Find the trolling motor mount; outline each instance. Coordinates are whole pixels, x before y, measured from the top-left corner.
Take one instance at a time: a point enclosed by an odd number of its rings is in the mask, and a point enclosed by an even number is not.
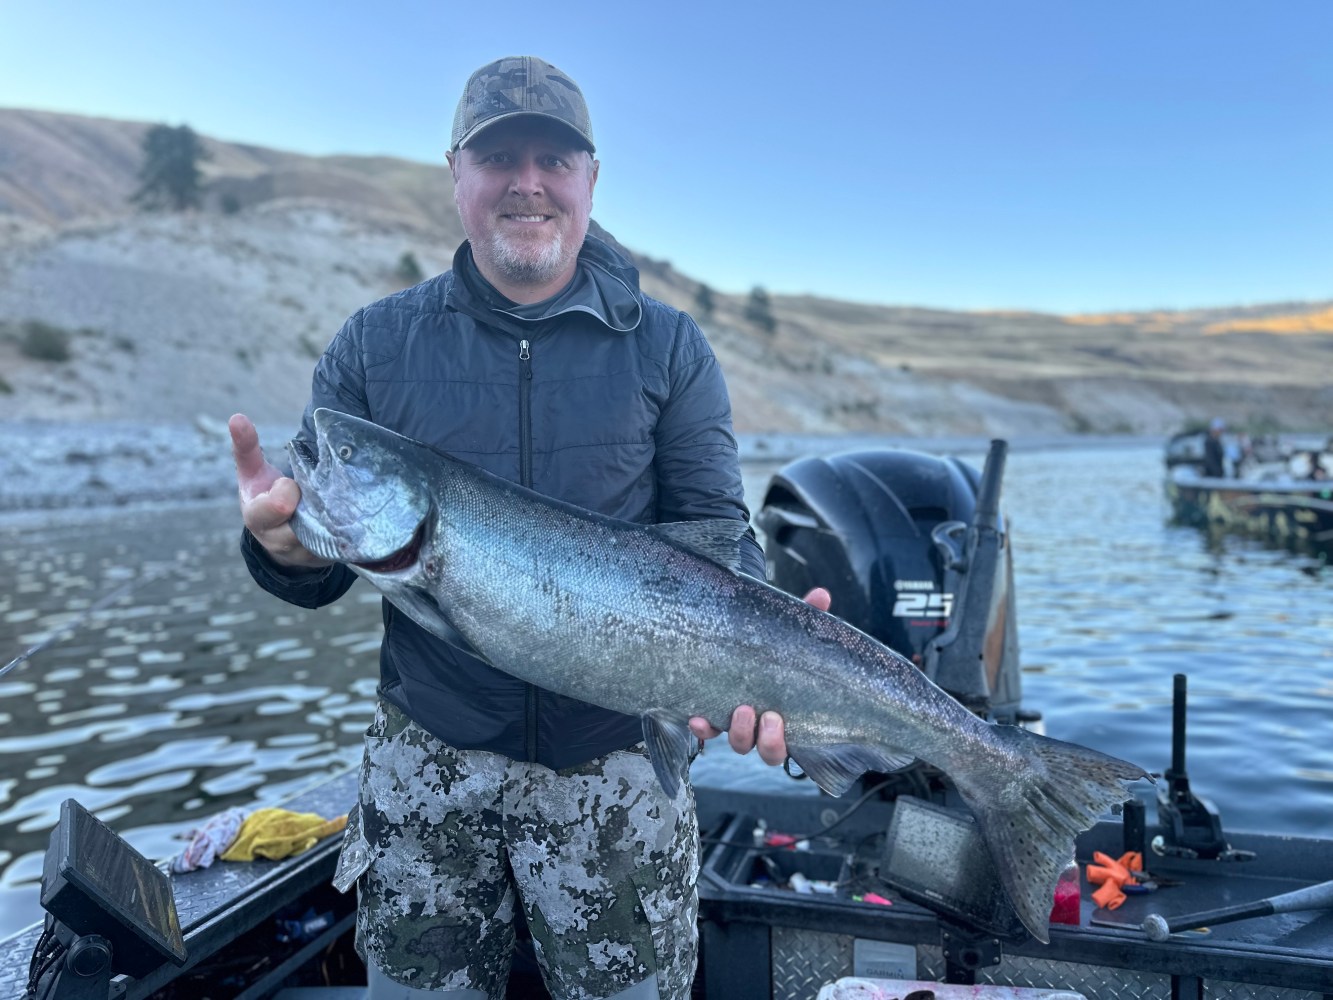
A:
[[[1152,850],[1158,855],[1191,859],[1252,860],[1255,852],[1232,849],[1223,832],[1220,815],[1213,803],[1192,793],[1185,763],[1186,700],[1186,674],[1175,674],[1173,684],[1172,763],[1157,789],[1159,834],[1152,841]]]

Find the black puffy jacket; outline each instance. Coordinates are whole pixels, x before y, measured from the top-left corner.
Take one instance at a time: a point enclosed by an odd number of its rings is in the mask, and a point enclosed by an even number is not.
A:
[[[640,524],[723,517],[747,519],[728,396],[716,358],[691,317],[640,293],[636,269],[604,243],[589,236],[580,253],[579,275],[568,290],[537,309],[514,306],[481,278],[464,243],[450,271],[360,309],[344,325],[317,364],[300,436],[313,440],[312,412],[321,406],[357,414],[544,494]],[[454,747],[487,750],[557,768],[570,767],[642,739],[640,720],[535,688],[436,638],[385,601],[380,693],[424,728]],[[356,577],[342,564],[320,570],[289,570],[276,565],[247,532],[241,546],[251,573],[264,589],[291,603],[313,609],[341,597]],[[763,579],[763,556],[756,543],[742,548],[747,570]]]

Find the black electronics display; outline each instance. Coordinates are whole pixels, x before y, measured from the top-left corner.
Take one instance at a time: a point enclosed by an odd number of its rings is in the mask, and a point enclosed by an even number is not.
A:
[[[887,835],[879,873],[880,879],[914,902],[964,924],[1004,938],[1020,940],[1028,936],[998,878],[992,858],[971,815],[904,795],[897,799]]]
[[[40,900],[43,907],[76,935],[100,934],[111,942],[116,970],[139,979],[168,961],[181,967],[187,956],[169,877],[71,797],[62,803],[59,823],[52,833],[44,864]]]

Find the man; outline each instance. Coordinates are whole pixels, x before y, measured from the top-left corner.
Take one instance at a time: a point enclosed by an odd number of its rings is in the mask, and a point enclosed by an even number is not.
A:
[[[1213,418],[1204,440],[1204,457],[1202,471],[1203,476],[1213,478],[1226,478],[1226,453],[1222,435],[1225,429],[1225,422],[1220,418]]]
[[[725,385],[710,348],[691,318],[638,292],[635,269],[587,230],[599,168],[584,96],[570,78],[535,56],[500,59],[471,75],[457,108],[448,159],[466,240],[450,271],[364,308],[350,318],[318,362],[301,434],[313,439],[311,413],[321,405],[360,415],[539,491],[612,516],[642,522],[747,516]],[[696,959],[697,830],[689,782],[667,799],[642,751],[640,721],[533,688],[426,632],[385,602],[379,705],[367,735],[358,808],[351,815],[334,885],[358,884],[357,945],[367,961],[373,997],[503,997],[514,941],[513,906],[522,904],[548,989],[557,997],[686,997]],[[242,549],[252,574],[265,589],[290,602],[315,608],[342,596],[354,578],[345,566],[328,564],[300,547],[288,524],[300,493],[261,453],[252,423],[239,414],[231,422],[244,522]],[[741,754],[756,746],[769,764],[786,757],[781,718],[742,705],[731,719],[729,742]],[[762,554],[751,535],[744,554],[748,572],[763,576]],[[717,734],[704,719],[690,722],[701,739]],[[827,608],[826,591],[807,598]]]

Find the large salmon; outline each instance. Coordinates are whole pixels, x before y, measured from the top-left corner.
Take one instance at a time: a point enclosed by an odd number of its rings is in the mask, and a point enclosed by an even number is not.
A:
[[[976,817],[1017,913],[1032,935],[1045,942],[1055,883],[1073,856],[1073,838],[1129,796],[1122,782],[1148,776],[1141,768],[1105,754],[980,719],[927,679],[919,669],[873,637],[735,568],[743,521],[721,520],[646,526],[613,519],[538,494],[364,420],[326,409],[313,413],[318,459],[300,442],[288,447],[302,498],[292,522],[297,537],[310,552],[347,564],[419,624],[450,642],[462,637],[490,665],[544,688],[641,718],[648,751],[661,784],[674,793],[688,763],[691,715],[724,729],[737,705],[782,713],[790,757],[825,791],[840,796],[867,770],[892,771],[920,758],[946,772]]]

